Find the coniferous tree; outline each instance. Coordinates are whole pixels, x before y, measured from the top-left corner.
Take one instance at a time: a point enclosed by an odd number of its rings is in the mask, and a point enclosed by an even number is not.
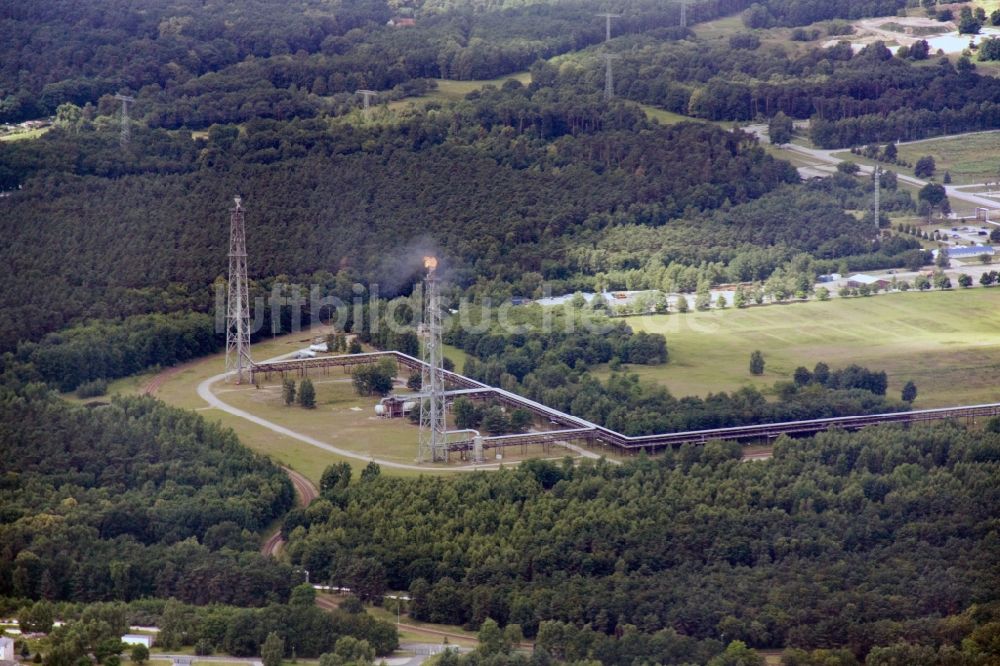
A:
[[[298,392],[298,401],[301,406],[307,409],[312,409],[316,407],[316,397],[314,385],[309,378],[306,378],[301,381]]]

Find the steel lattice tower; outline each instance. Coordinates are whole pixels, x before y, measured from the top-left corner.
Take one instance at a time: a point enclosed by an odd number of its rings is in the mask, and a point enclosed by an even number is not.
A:
[[[247,258],[245,232],[245,215],[241,203],[241,199],[238,195],[235,199],[235,207],[231,209],[229,259],[229,277],[227,307],[226,356],[226,372],[235,374],[236,381],[239,385],[244,382],[246,374],[253,364],[250,353],[250,321]]]
[[[880,165],[876,165],[873,170],[874,190],[874,213],[876,225],[876,236],[880,235],[880,209],[881,169]]]
[[[614,96],[614,91],[613,72],[612,61],[620,57],[617,54],[605,53],[603,55],[606,64],[604,97],[605,101],[611,100]]]
[[[356,94],[362,95],[363,99],[363,112],[366,120],[370,118],[370,104],[371,98],[377,96],[378,92],[373,90],[361,89],[356,91]]]
[[[419,443],[418,448],[418,462],[447,462],[445,401],[444,394],[442,345],[442,327],[439,282],[436,272],[437,260],[432,257],[425,257],[424,264],[428,271],[425,283],[426,301],[424,312],[422,331],[424,338],[422,378],[422,392],[426,397],[421,400]]]
[[[129,104],[135,101],[134,97],[121,94],[116,94],[115,99],[122,101],[120,140],[120,145],[124,148],[129,144],[131,136],[131,128],[129,110]]]
[[[595,15],[606,19],[606,41],[611,41],[611,25],[612,19],[618,18],[622,15],[617,14],[607,13],[599,13]]]
[[[686,13],[687,7],[689,0],[680,0],[680,4],[681,8],[680,13],[680,26],[686,29],[687,25],[687,20]]]

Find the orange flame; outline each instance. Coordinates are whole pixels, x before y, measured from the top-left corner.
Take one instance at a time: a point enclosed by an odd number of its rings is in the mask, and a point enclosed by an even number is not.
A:
[[[430,271],[436,270],[438,262],[436,258],[432,256],[425,256],[423,261],[424,267]]]

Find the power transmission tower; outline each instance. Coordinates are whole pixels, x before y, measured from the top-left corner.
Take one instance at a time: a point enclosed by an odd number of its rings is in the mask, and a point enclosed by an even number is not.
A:
[[[377,95],[377,91],[362,89],[355,92],[363,96],[363,111],[366,119],[370,118],[370,102],[371,98]]]
[[[231,211],[231,218],[229,255],[229,276],[227,308],[226,357],[226,372],[235,374],[237,384],[243,384],[246,374],[253,365],[250,353],[250,322],[247,259],[245,232],[245,217],[240,198],[238,195],[235,199],[235,206]]]
[[[605,72],[606,78],[605,82],[604,97],[605,101],[610,101],[614,96],[613,68],[612,65],[613,60],[620,58],[618,54],[605,53],[601,55],[605,60],[606,67]]]
[[[131,136],[131,130],[129,110],[129,104],[135,102],[135,98],[122,94],[116,94],[114,98],[122,102],[120,138],[120,146],[125,147],[129,144]]]
[[[622,16],[618,14],[606,13],[599,13],[595,15],[599,17],[604,17],[606,20],[606,41],[611,41],[611,25],[612,19],[619,18]]]
[[[433,257],[425,257],[424,264],[428,271],[425,282],[426,304],[422,329],[424,340],[422,378],[422,392],[425,396],[421,401],[419,442],[418,447],[418,462],[447,462],[445,404],[443,374],[441,308],[440,299],[440,286],[437,274],[437,260]]]
[[[879,235],[880,223],[880,193],[881,185],[880,181],[881,173],[881,169],[880,165],[876,165],[873,170],[874,190],[874,213],[876,225],[876,235]]]
[[[690,0],[679,0],[680,8],[680,25],[683,29],[687,27],[687,6]]]

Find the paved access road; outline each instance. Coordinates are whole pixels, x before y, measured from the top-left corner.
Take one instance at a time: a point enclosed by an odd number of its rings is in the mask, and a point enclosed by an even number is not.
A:
[[[247,420],[268,429],[277,434],[292,438],[342,457],[368,462],[373,461],[383,467],[428,473],[439,472],[469,472],[499,469],[500,465],[495,463],[462,465],[445,468],[436,468],[425,465],[409,464],[377,458],[338,447],[272,422],[226,403],[210,390],[213,385],[226,379],[228,373],[222,373],[208,378],[200,383],[197,388],[198,395],[210,406],[230,414]],[[266,360],[264,363],[270,363],[290,357],[294,352]]]
[[[973,193],[966,192],[959,188],[975,187],[978,185],[945,185],[946,194],[950,199],[963,201],[972,204],[977,207],[992,208],[1000,207],[1000,201]],[[816,149],[792,143],[781,145],[782,149],[797,153],[827,164],[836,165],[845,160],[833,156],[833,153],[842,152],[848,149],[841,148],[832,150]],[[745,131],[755,134],[761,142],[768,142],[767,126],[763,124],[755,124],[744,127]],[[897,173],[898,180],[920,187],[930,182],[908,175]],[[910,142],[901,142],[896,145],[907,145],[943,139],[949,137],[935,137],[928,139]],[[862,173],[872,174],[874,167],[871,166],[859,165]],[[893,165],[885,165],[884,168],[891,169]],[[991,223],[1000,226],[998,222]]]

